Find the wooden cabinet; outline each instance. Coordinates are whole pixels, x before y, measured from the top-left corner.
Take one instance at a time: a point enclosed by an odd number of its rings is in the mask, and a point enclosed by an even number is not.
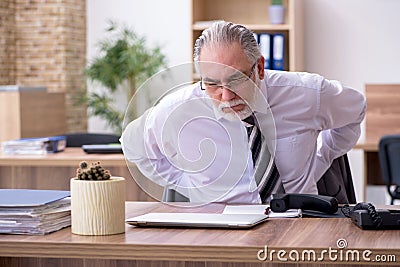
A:
[[[384,185],[384,181],[382,177],[382,172],[380,166],[379,157],[378,153],[379,149],[378,144],[383,135],[400,134],[400,123],[399,119],[400,115],[400,108],[399,104],[400,100],[400,84],[365,84],[365,91],[367,106],[365,121],[366,128],[365,135],[365,141],[355,146],[355,149],[362,149],[364,156],[364,185]]]
[[[65,93],[57,93],[48,93],[45,87],[29,87],[7,86],[0,86],[0,142],[14,139],[58,135],[66,133]]]
[[[219,20],[229,21],[244,25],[257,34],[262,33],[271,33],[269,34],[279,33],[283,34],[285,38],[284,45],[284,69],[292,71],[304,71],[303,26],[303,0],[282,0],[285,7],[285,20],[284,24],[270,24],[269,19],[269,7],[272,0],[251,0],[247,1],[239,0],[192,0],[192,48],[196,40],[201,34],[203,30],[211,25],[212,21]]]

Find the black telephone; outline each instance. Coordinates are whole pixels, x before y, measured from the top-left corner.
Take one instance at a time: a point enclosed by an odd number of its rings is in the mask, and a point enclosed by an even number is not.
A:
[[[298,209],[316,211],[329,214],[335,214],[338,210],[338,202],[336,198],[328,196],[308,194],[295,194],[273,194],[272,198],[270,202],[270,207],[273,212],[283,212],[289,209]]]
[[[353,207],[346,205],[342,207],[342,211],[344,215],[351,218],[352,222],[362,229],[368,230],[375,229],[400,229],[400,210],[376,209],[374,205],[370,203],[361,202]]]

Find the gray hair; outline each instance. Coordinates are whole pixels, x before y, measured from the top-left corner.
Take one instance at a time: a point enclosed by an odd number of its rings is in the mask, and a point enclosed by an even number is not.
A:
[[[201,51],[204,46],[218,45],[220,44],[225,45],[229,45],[236,42],[242,47],[249,60],[254,63],[261,55],[257,42],[252,31],[241,25],[223,21],[218,21],[213,24],[210,28],[204,30],[201,35],[196,41],[194,47],[194,61],[198,63]]]

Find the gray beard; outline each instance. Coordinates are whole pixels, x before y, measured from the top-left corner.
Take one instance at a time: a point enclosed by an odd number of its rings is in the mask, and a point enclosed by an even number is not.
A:
[[[239,100],[235,100],[227,102],[221,102],[217,108],[216,109],[217,114],[229,121],[238,121],[242,120],[246,118],[252,114],[252,110],[250,108],[244,100],[238,99]],[[224,113],[223,108],[228,108],[239,104],[243,104],[246,106],[243,110],[235,112],[236,111],[229,112],[225,112]]]
[[[248,117],[253,113],[253,111],[250,107],[250,104],[254,104],[255,100],[256,94],[254,91],[253,95],[249,101],[247,103],[245,100],[239,99],[235,99],[231,101],[227,102],[222,102],[217,106],[219,107],[214,107],[215,113],[227,120],[230,121],[239,121],[243,120]],[[244,104],[245,108],[243,110],[236,112],[233,111],[229,112],[224,112],[222,108],[231,107],[239,104]],[[259,75],[256,75],[255,84],[258,86],[253,89],[254,90],[260,90],[261,82],[261,81],[258,76]]]

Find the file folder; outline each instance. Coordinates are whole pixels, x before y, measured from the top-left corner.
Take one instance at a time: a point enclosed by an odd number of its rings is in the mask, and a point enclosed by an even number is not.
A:
[[[261,33],[263,34],[259,34],[259,43],[260,51],[263,57],[265,58],[264,69],[270,69],[271,67],[271,38],[270,34],[266,33]]]
[[[48,205],[54,202],[65,198],[70,196],[70,192],[61,190],[48,190],[14,189],[0,189],[0,208],[11,208],[34,207],[38,207]]]
[[[63,228],[71,225],[71,213],[70,192],[59,190],[42,190],[20,189],[0,189],[0,234],[18,234],[43,235]]]
[[[272,69],[277,70],[284,70],[284,35],[282,34],[274,34],[272,37],[272,43],[273,47],[272,56]]]

